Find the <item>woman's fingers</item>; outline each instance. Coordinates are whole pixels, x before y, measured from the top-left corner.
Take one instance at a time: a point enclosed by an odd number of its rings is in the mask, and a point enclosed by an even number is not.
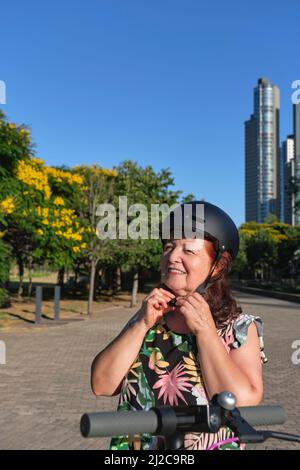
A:
[[[148,299],[148,303],[156,308],[160,308],[160,306],[163,306],[165,308],[167,308],[167,302],[164,298],[163,296],[160,296],[156,294]]]
[[[168,291],[162,288],[156,288],[151,291],[149,295],[144,298],[143,303],[145,307],[149,306],[161,311],[163,315],[166,311],[168,311],[174,310],[174,307],[169,306],[168,303],[171,299],[175,298],[175,295]]]
[[[186,302],[190,304],[192,306],[197,309],[198,308],[202,306],[202,303],[198,301],[200,300],[192,296],[190,296],[186,298]]]
[[[176,300],[176,304],[179,306],[181,306],[186,302],[186,298],[184,297],[178,297]]]

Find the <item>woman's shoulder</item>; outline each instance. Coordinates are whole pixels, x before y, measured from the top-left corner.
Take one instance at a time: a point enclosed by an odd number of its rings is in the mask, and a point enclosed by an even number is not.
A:
[[[244,343],[246,339],[249,326],[254,323],[257,329],[258,336],[261,338],[263,337],[264,329],[264,325],[263,321],[261,317],[257,315],[245,313],[241,313],[240,315],[231,322],[233,331],[236,337],[236,339],[240,344]]]
[[[231,348],[237,349],[241,346],[246,342],[250,325],[254,324],[256,328],[261,352],[262,362],[267,362],[267,359],[264,353],[264,323],[261,317],[257,315],[253,314],[245,313],[241,313],[238,317],[231,321],[232,333],[233,340],[231,346]]]

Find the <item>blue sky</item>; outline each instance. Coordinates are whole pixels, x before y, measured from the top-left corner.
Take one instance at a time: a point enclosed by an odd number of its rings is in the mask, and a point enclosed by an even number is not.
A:
[[[110,168],[125,159],[133,159],[143,166],[150,164],[157,170],[168,166],[174,175],[176,187],[220,206],[229,213],[238,225],[244,221],[244,122],[252,111],[252,91],[259,77],[266,76],[281,89],[281,139],[292,131],[291,83],[300,78],[299,61],[300,51],[299,38],[300,8],[298,0],[279,2],[271,0],[217,0],[213,1],[185,0],[54,0],[48,2],[15,0],[0,5],[0,79],[6,82],[8,102],[0,107],[12,121],[30,125],[38,156],[50,165],[94,163]]]

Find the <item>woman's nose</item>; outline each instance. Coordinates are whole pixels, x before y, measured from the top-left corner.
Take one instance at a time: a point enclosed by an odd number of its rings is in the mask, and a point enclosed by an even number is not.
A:
[[[169,257],[169,262],[180,262],[181,260],[181,251],[180,247],[174,247],[172,251],[170,252]]]

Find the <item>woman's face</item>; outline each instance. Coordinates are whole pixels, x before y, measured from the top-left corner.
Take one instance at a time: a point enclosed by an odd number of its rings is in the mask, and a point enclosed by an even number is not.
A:
[[[214,252],[213,243],[207,240],[195,239],[174,239],[166,241],[161,258],[160,264],[161,272],[161,281],[167,285],[173,292],[179,296],[184,296],[193,291],[204,281],[209,273],[213,260]]]

